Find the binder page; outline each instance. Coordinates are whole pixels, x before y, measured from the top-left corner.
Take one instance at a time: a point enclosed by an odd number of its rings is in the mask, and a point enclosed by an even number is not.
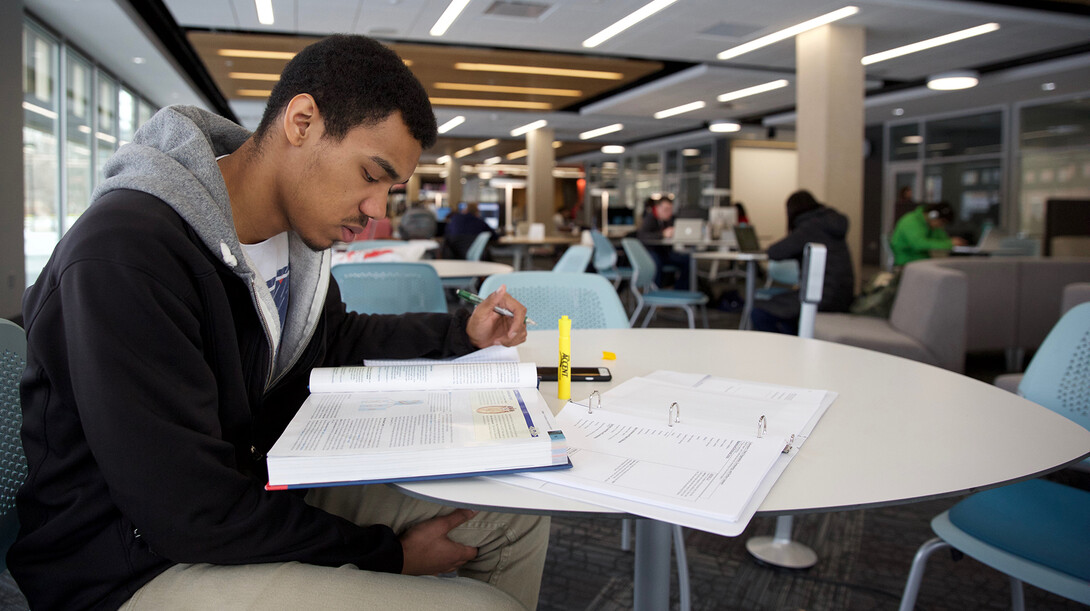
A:
[[[567,439],[573,469],[562,472],[527,473],[522,476],[556,484],[597,492],[610,496],[729,521],[737,520],[783,448],[782,440],[723,432],[686,424],[667,425],[665,417],[653,420],[599,410],[589,414],[585,408],[569,403],[556,417]]]
[[[520,388],[535,388],[537,384],[536,366],[532,363],[505,362],[499,363],[429,364],[379,367],[351,366],[313,369],[310,378],[310,393],[337,392],[385,391],[428,389]]]

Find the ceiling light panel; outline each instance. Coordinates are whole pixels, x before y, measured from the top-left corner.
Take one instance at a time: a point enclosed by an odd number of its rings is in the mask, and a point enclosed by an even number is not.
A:
[[[449,4],[429,32],[431,36],[439,37],[444,35],[448,29],[458,17],[468,4],[470,0],[451,0]]]
[[[579,138],[582,140],[592,139],[596,137],[620,131],[623,129],[623,124],[618,123],[583,132],[579,134]]]
[[[861,59],[863,65],[869,65],[944,45],[1000,30],[1000,24],[992,22],[940,36],[865,56]]]
[[[582,42],[582,47],[593,48],[615,36],[632,26],[673,4],[677,0],[652,0],[652,1],[614,23]]]
[[[493,85],[475,83],[462,83],[436,82],[431,85],[435,89],[451,91],[464,91],[494,93],[501,93],[561,97],[583,97],[583,91],[576,89],[572,89]]]
[[[701,109],[706,106],[706,102],[702,101],[696,101],[681,105],[671,108],[659,111],[653,114],[654,119],[662,119]]]
[[[743,98],[767,92],[785,87],[790,83],[785,79],[779,79],[777,80],[731,92],[724,93],[715,98],[720,102],[726,102]]]
[[[720,52],[716,58],[720,60],[728,60],[760,48],[791,38],[799,34],[854,15],[860,11],[856,6],[846,6],[837,10],[814,18]]]

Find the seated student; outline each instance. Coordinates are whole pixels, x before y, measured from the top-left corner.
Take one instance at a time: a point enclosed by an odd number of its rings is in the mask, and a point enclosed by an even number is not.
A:
[[[402,240],[417,239],[431,239],[436,237],[438,228],[438,220],[436,214],[423,202],[417,202],[404,212],[398,222],[398,235]]]
[[[805,244],[812,242],[823,244],[827,248],[822,297],[818,310],[829,312],[846,312],[853,301],[854,273],[848,247],[845,239],[849,224],[847,217],[833,209],[818,202],[808,191],[801,190],[791,194],[786,203],[789,234],[768,248],[768,257],[773,260],[797,259],[801,265]],[[797,334],[801,307],[798,290],[777,294],[772,299],[756,302],[751,318],[755,330],[793,334]]]
[[[677,268],[675,287],[680,290],[689,290],[690,254],[674,250],[673,246],[668,244],[655,244],[650,242],[671,239],[674,235],[674,211],[673,198],[668,195],[654,195],[645,202],[645,213],[637,232],[638,239],[643,242],[656,263],[657,268],[655,281],[656,285],[663,287],[663,269],[667,264]]]
[[[341,35],[305,47],[287,64],[255,133],[196,107],[176,106],[161,109],[107,162],[107,178],[96,190],[91,205],[65,236],[23,301],[28,360],[21,387],[27,478],[16,495],[20,532],[7,557],[11,573],[34,609],[296,609],[531,608],[536,604],[548,538],[548,518],[452,509],[408,497],[388,486],[340,486],[301,491],[269,491],[265,456],[306,397],[312,367],[360,363],[365,358],[445,357],[496,344],[515,345],[524,341],[526,308],[499,289],[471,313],[370,316],[347,312],[330,272],[330,246],[360,233],[370,218],[384,217],[391,186],[407,181],[438,132],[426,91],[394,52],[367,37]],[[458,570],[459,578],[423,578]],[[515,312],[512,318],[494,313],[499,305]]]
[[[480,215],[477,202],[468,202],[464,211],[450,214],[447,219],[444,233],[443,258],[465,259],[469,247],[481,232],[489,232],[494,238],[495,232]]]
[[[919,206],[899,219],[890,237],[890,246],[894,255],[894,266],[902,266],[913,261],[930,258],[932,251],[948,251],[954,246],[961,246],[966,244],[965,240],[959,237],[949,237],[943,228],[953,220],[954,214],[952,207],[947,203],[941,202]]]

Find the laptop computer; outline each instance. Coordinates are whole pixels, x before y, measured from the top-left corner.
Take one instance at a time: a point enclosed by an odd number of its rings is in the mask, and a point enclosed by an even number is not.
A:
[[[704,220],[700,219],[676,219],[674,223],[674,234],[673,239],[677,240],[692,241],[698,241],[703,238]]]
[[[761,252],[761,248],[753,225],[743,224],[745,225],[736,225],[733,229],[738,250],[745,253]]]
[[[960,254],[985,254],[1001,250],[1001,244],[1004,233],[991,226],[987,226],[983,230],[976,245],[958,246],[952,247],[952,252]]]

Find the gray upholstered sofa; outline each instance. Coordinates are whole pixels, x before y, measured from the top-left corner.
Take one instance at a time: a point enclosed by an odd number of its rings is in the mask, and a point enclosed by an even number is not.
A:
[[[814,338],[861,347],[899,356],[960,372],[964,371],[967,302],[968,296],[966,275],[960,271],[943,267],[913,263],[904,268],[889,320],[852,314],[821,313],[816,316]]]

